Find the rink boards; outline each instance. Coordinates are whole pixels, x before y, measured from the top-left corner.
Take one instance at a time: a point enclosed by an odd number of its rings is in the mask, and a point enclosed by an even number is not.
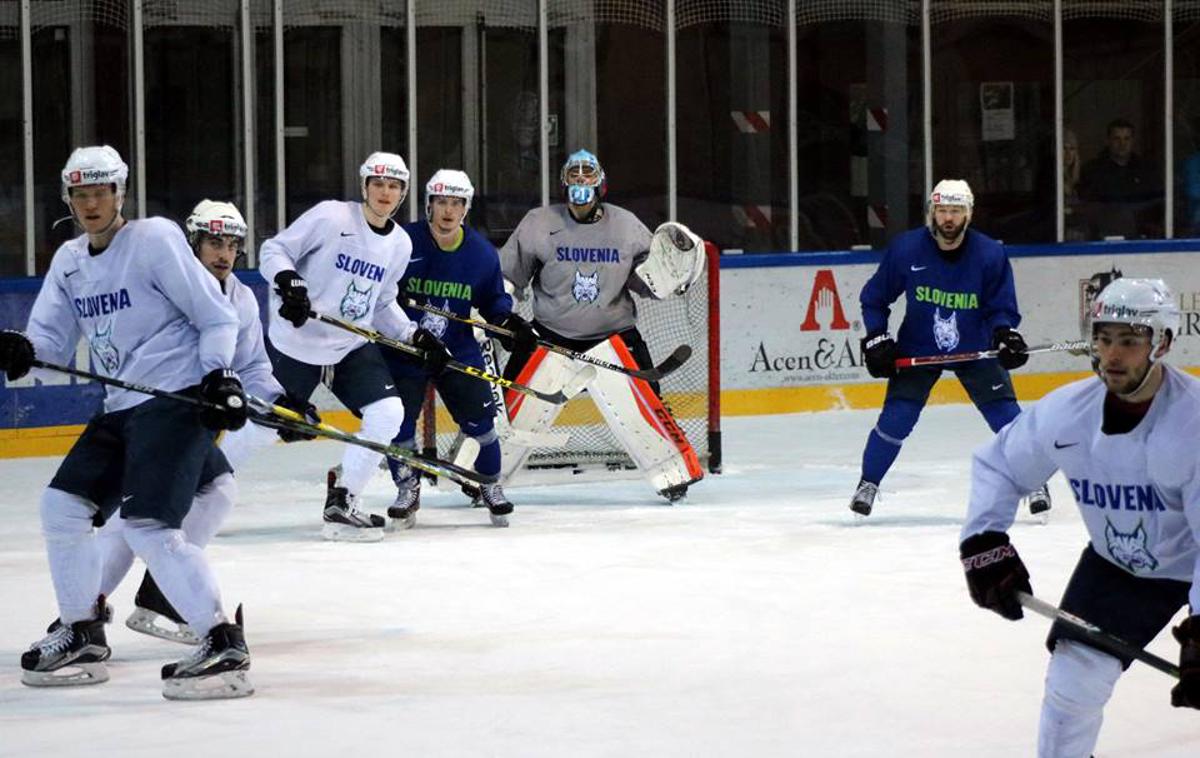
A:
[[[859,342],[864,334],[857,294],[877,266],[881,252],[726,255],[721,259],[721,399],[723,416],[874,407],[882,401],[884,383],[870,378],[862,364]],[[1200,359],[1200,240],[1009,247],[1023,320],[1020,328],[1030,346],[1080,338],[1091,285],[1115,269],[1125,276],[1157,276],[1165,279],[1177,296],[1182,314],[1181,335],[1170,357],[1174,365],[1197,369]],[[47,383],[29,378],[0,385],[0,457],[60,454],[65,452],[100,404],[101,392],[96,384],[63,376]],[[1039,354],[1013,375],[1019,398],[1031,401],[1065,382],[1088,375],[1088,359],[1062,353]],[[34,279],[0,281],[0,328],[23,328],[41,281]],[[355,429],[358,423],[325,392],[316,399],[330,421]],[[967,399],[956,382],[941,381],[935,389],[930,402],[962,402]],[[242,276],[263,303],[266,287],[256,271]],[[903,312],[903,303],[898,301],[890,322],[894,332]],[[76,364],[87,365],[86,342],[81,341]]]

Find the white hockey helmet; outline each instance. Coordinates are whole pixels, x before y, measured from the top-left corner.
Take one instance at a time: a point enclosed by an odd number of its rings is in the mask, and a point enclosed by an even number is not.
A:
[[[1172,342],[1178,336],[1180,325],[1180,311],[1177,303],[1165,282],[1160,279],[1136,278],[1118,278],[1109,283],[1093,301],[1090,313],[1090,331],[1094,336],[1095,325],[1109,323],[1125,324],[1148,330],[1150,339],[1150,363],[1155,362],[1158,349],[1163,343],[1164,335],[1170,333]]]
[[[569,154],[560,172],[560,180],[564,188],[568,202],[573,205],[587,205],[595,199],[603,200],[607,190],[606,175],[597,157],[591,151],[581,149]]]
[[[401,156],[393,153],[377,151],[369,155],[360,167],[359,172],[364,200],[368,180],[373,177],[397,179],[402,182],[403,188],[397,207],[403,203],[408,191],[410,175],[407,165]]]
[[[966,222],[964,226],[964,235],[973,215],[974,197],[969,185],[965,180],[955,179],[942,179],[935,186],[930,194],[927,206],[927,225],[933,235],[937,238],[937,229],[934,219],[934,211],[936,206],[949,206],[964,207],[966,211]]]
[[[62,171],[62,198],[65,203],[70,204],[70,188],[93,185],[113,184],[117,195],[124,197],[129,168],[115,149],[107,145],[76,148],[69,157]]]
[[[428,181],[425,187],[425,210],[426,218],[430,217],[432,197],[439,196],[462,198],[465,203],[465,211],[469,212],[475,190],[468,175],[464,171],[452,169],[438,169]]]
[[[201,233],[217,236],[232,236],[244,241],[248,230],[246,222],[237,208],[231,203],[204,199],[197,204],[184,223],[189,243],[197,250]]]

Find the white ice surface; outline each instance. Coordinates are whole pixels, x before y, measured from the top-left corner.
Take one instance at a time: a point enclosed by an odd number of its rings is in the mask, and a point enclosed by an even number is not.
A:
[[[870,521],[855,527],[847,507],[875,410],[726,419],[726,472],[695,487],[685,505],[669,507],[639,481],[514,489],[512,528],[495,529],[457,493],[426,490],[418,527],[375,544],[330,544],[319,537],[325,471],[340,455],[332,442],[273,447],[241,472],[241,501],[208,552],[221,580],[227,609],[244,602],[257,695],[243,701],[172,703],[161,698],[158,668],[189,650],[124,628],[141,568],[114,595],[118,623],[109,627],[111,681],[87,688],[33,689],[19,683],[19,655],[57,614],[39,532],[36,502],[58,459],[0,461],[0,755],[13,756],[535,756],[1033,756],[1049,623],[1036,615],[1014,624],[971,605],[956,556],[968,485],[969,452],[989,431],[970,406],[929,407],[889,477]],[[1097,756],[1200,756],[1200,714],[1169,707],[1169,678],[1138,663],[1121,679],[1107,711]],[[1063,480],[1054,479],[1052,521],[1040,527],[1023,514],[1012,531],[1039,595],[1056,603],[1086,537]],[[380,513],[391,497],[382,474],[368,489],[366,503]],[[1174,661],[1178,648],[1164,633],[1150,650]]]

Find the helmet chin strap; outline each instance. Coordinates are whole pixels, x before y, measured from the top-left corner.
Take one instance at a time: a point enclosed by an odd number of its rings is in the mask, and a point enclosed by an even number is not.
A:
[[[113,216],[109,223],[102,229],[96,232],[88,232],[89,238],[106,235],[113,227],[121,216],[121,212],[123,208],[124,195],[122,192],[118,197],[115,207]],[[73,205],[68,203],[72,219],[79,228],[86,231],[86,230]]]

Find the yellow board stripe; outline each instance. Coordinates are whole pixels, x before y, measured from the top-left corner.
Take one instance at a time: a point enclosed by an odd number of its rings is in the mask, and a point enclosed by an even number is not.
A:
[[[846,409],[878,408],[882,404],[886,383],[878,381],[865,383],[754,389],[730,389],[721,392],[722,416],[758,415]],[[84,425],[11,429],[0,429],[0,458],[64,455],[84,430]],[[1014,384],[1019,401],[1034,401],[1060,386],[1092,374],[1085,371],[1035,374],[1013,374]],[[585,398],[569,402],[555,424],[582,425],[604,423],[595,404]],[[929,399],[930,404],[967,403],[970,399],[951,373],[935,384]],[[681,418],[699,417],[707,410],[701,393],[676,393],[667,395],[667,401]],[[357,432],[362,423],[347,410],[323,411],[322,419],[346,431]],[[457,428],[445,408],[439,406],[437,419],[438,429],[451,430]],[[1188,373],[1200,376],[1200,367],[1186,367]]]

